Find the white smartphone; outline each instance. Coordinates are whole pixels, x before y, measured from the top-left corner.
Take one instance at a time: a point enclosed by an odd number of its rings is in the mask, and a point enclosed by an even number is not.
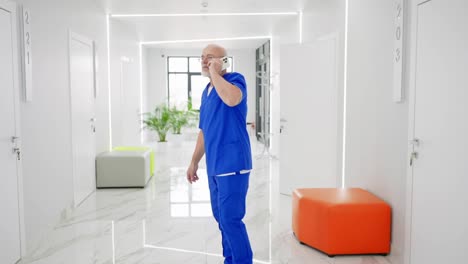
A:
[[[222,70],[224,70],[230,67],[230,65],[228,57],[223,57],[222,59],[221,57],[222,65]]]

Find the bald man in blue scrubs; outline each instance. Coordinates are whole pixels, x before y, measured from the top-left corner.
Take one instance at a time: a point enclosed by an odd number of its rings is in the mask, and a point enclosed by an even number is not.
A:
[[[251,148],[246,126],[247,104],[247,89],[244,77],[237,72],[227,73],[222,67],[221,58],[227,55],[226,50],[220,46],[211,44],[204,49],[201,57],[202,69],[202,75],[209,77],[210,81],[205,88],[202,95],[199,126],[200,130],[192,160],[187,171],[187,180],[191,183],[198,181],[197,171],[199,162],[205,153],[212,210],[222,235],[223,255],[225,259],[224,264],[252,264],[253,256],[246,228],[242,220],[245,214],[246,206],[246,197],[249,184],[249,178],[252,167]]]

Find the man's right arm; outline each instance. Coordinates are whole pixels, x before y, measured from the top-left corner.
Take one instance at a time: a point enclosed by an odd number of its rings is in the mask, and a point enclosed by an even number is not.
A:
[[[202,130],[201,129],[198,135],[196,146],[193,154],[191,162],[187,171],[187,179],[190,183],[194,182],[198,180],[197,169],[198,171],[198,165],[201,159],[205,153],[204,144],[204,138]]]

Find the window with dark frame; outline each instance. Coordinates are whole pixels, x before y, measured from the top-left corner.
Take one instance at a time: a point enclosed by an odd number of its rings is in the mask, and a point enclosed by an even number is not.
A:
[[[209,80],[201,75],[201,64],[200,57],[194,56],[167,56],[168,84],[168,103],[170,107],[175,107],[181,110],[184,109],[188,109],[188,102],[191,102],[193,110],[199,110],[201,102],[202,93]],[[233,66],[233,61],[232,57],[228,57],[231,66],[227,70],[227,72],[232,72]]]

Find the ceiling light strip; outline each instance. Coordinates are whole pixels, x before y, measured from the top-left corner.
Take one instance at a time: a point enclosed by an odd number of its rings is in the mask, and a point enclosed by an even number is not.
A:
[[[215,41],[219,41],[240,40],[244,40],[265,39],[271,39],[271,36],[252,36],[250,37],[240,37],[222,38],[202,39],[197,39],[177,40],[159,41],[155,41],[139,42],[143,45],[154,45],[163,44],[182,43],[203,42]]]
[[[263,13],[257,12],[253,13],[178,13],[170,14],[172,13],[149,14],[112,14],[111,17],[190,17],[211,16],[294,16],[299,15],[299,12],[265,12]]]

